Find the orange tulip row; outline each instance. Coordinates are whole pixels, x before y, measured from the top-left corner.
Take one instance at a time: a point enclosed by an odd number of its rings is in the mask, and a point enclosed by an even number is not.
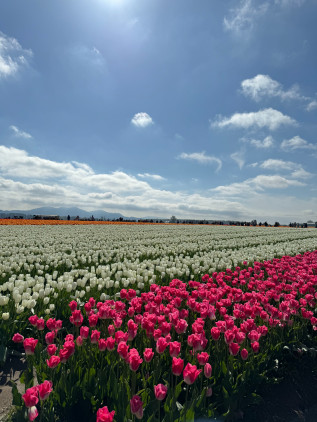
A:
[[[0,225],[87,225],[91,224],[98,225],[112,225],[117,224],[121,225],[146,224],[165,224],[163,223],[137,222],[121,221],[85,221],[69,220],[71,221],[65,220],[44,220],[22,219],[0,219]]]

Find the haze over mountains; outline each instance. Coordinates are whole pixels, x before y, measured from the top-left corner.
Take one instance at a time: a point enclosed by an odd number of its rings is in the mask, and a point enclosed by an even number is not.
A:
[[[96,220],[102,218],[111,220],[120,218],[127,219],[137,219],[133,217],[126,217],[119,213],[113,213],[102,210],[98,210],[86,211],[80,208],[76,207],[41,207],[28,210],[0,210],[0,217],[2,213],[9,216],[18,216],[22,215],[24,216],[43,215],[58,215],[61,217],[66,217],[70,214],[70,217],[74,217],[78,216],[81,218],[89,218],[93,215]]]

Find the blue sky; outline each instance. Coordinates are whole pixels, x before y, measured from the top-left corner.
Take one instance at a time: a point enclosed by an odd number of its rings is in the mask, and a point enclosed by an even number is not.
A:
[[[281,222],[317,220],[317,190],[316,186],[317,134],[317,32],[315,21],[317,14],[317,0],[172,0],[71,0],[39,1],[12,0],[0,2],[0,209],[29,209],[40,206],[78,206],[86,210],[101,209],[120,212],[127,216],[157,216],[164,217],[251,220]]]

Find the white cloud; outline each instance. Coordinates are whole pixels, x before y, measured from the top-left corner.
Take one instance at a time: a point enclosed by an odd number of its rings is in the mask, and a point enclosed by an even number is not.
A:
[[[120,212],[127,216],[136,216],[142,217],[151,215],[161,217],[175,215],[179,218],[193,218],[250,220],[250,217],[269,221],[271,216],[278,217],[278,222],[284,216],[291,221],[302,221],[303,210],[317,210],[317,198],[311,198],[304,200],[294,196],[290,197],[284,196],[279,192],[279,198],[266,196],[265,189],[284,189],[288,187],[305,186],[300,181],[277,175],[266,176],[261,175],[243,182],[217,188],[203,193],[195,193],[172,191],[153,188],[150,184],[122,171],[98,174],[87,163],[69,162],[57,162],[30,155],[25,151],[14,148],[8,148],[0,145],[0,193],[2,209],[28,209],[40,206],[77,206],[87,210],[98,209]],[[315,218],[312,214],[309,218]]]
[[[317,107],[317,102],[313,98],[302,95],[298,86],[294,85],[287,90],[284,89],[282,84],[277,81],[272,79],[269,75],[258,74],[258,75],[252,78],[243,80],[241,83],[242,92],[245,96],[249,97],[258,102],[265,98],[279,98],[283,101],[290,100],[294,100],[303,101],[307,103],[306,108],[307,111],[310,111]]]
[[[225,31],[231,31],[237,34],[245,35],[253,30],[256,23],[259,19],[263,16],[272,8],[274,13],[274,5],[284,9],[295,6],[299,7],[304,4],[305,0],[270,0],[262,2],[262,4],[259,4],[259,1],[247,0],[241,0],[237,7],[230,9],[229,16],[224,17],[223,24]]]
[[[31,139],[32,137],[32,135],[19,129],[17,126],[11,125],[9,128],[11,129],[16,137],[18,137],[26,139]]]
[[[310,101],[306,108],[307,111],[311,111],[317,108],[317,101],[315,100],[311,100],[313,101]]]
[[[150,184],[122,171],[116,171],[111,173],[97,174],[86,163],[68,162],[56,162],[29,155],[27,152],[19,149],[0,146],[0,193],[2,207],[9,209],[20,207],[28,209],[34,206],[49,205],[75,205],[86,209],[89,202],[89,208],[109,209],[123,212],[127,211],[129,215],[143,215],[156,214],[164,216],[179,215],[190,217],[197,215],[207,218],[222,216],[239,215],[246,211],[239,202],[212,198],[208,195],[191,194],[184,192],[174,192],[166,190],[154,189]]]
[[[187,154],[189,153],[182,153],[176,158],[187,160],[191,160],[196,161],[202,164],[210,164],[214,163],[218,164],[216,172],[220,170],[222,166],[222,161],[218,158],[213,156],[205,155],[207,154],[203,151],[204,152],[198,152]]]
[[[310,178],[314,175],[313,174],[308,172],[302,168],[300,167],[292,172],[291,176],[298,179],[305,179]]]
[[[85,45],[76,45],[71,47],[68,51],[72,59],[76,62],[76,66],[86,66],[92,69],[92,68],[98,71],[103,72],[106,68],[106,61],[104,57],[99,50],[99,49],[94,46],[93,47],[89,47]]]
[[[308,143],[307,141],[298,136],[296,136],[288,140],[284,140],[281,144],[281,148],[286,151],[293,151],[297,149],[304,149],[317,150],[317,144]]]
[[[292,180],[282,176],[278,175],[257,175],[252,181],[256,189],[269,189],[267,188],[276,189],[283,189],[287,188],[291,186],[304,186],[306,185],[302,182],[296,180]]]
[[[267,189],[285,189],[289,187],[296,186],[304,186],[306,185],[302,182],[284,177],[279,175],[259,175],[254,178],[248,179],[240,183],[235,183],[227,185],[217,187],[211,190],[211,191],[221,195],[234,197],[239,196],[243,194],[253,195],[263,191]]]
[[[243,94],[252,98],[253,100],[258,101],[265,97],[279,97],[283,100],[292,99],[306,99],[299,92],[298,86],[294,85],[288,90],[284,90],[282,85],[278,82],[274,80],[268,75],[259,74],[253,78],[242,81],[241,85]]]
[[[12,76],[17,74],[20,70],[22,68],[28,65],[29,61],[33,55],[32,50],[23,49],[19,42],[14,38],[9,37],[5,34],[0,31],[0,79],[6,77]]]
[[[237,151],[239,152],[232,153],[230,156],[238,165],[240,169],[240,171],[243,167],[245,163],[245,156],[244,151]]]
[[[294,163],[295,162],[286,161],[279,159],[268,159],[263,162],[260,166],[260,167],[264,169],[275,170],[294,170],[298,168],[298,164]]]
[[[236,8],[230,10],[229,17],[225,17],[223,22],[225,30],[230,31],[237,33],[248,31],[253,29],[254,23],[258,18],[266,13],[268,9],[269,5],[266,1],[260,5],[254,5],[252,0],[241,0],[239,4]]]
[[[262,140],[252,139],[242,138],[242,141],[245,142],[249,143],[249,144],[254,146],[259,149],[267,149],[273,146],[274,144],[274,140],[272,136],[267,136]]]
[[[284,114],[277,110],[270,108],[266,108],[256,112],[242,113],[236,113],[228,118],[220,116],[212,125],[213,126],[221,128],[226,127],[235,127],[240,128],[247,129],[255,127],[260,128],[267,128],[271,130],[275,130],[284,125],[296,125],[296,121],[290,117]]]
[[[144,128],[153,124],[154,123],[150,115],[144,112],[139,112],[141,113],[136,113],[131,120],[131,122],[134,126]]]
[[[30,155],[25,151],[11,147],[0,146],[0,172],[5,175],[15,178],[27,178],[35,180],[51,179],[55,180],[66,181],[67,183],[79,185],[85,184],[87,188],[95,188],[99,190],[109,190],[114,189],[121,192],[146,190],[149,186],[147,182],[138,180],[138,179],[123,172],[117,171],[107,174],[96,174],[87,164],[75,162],[57,162]]]
[[[138,177],[151,179],[154,180],[158,180],[163,181],[161,180],[166,180],[165,178],[159,175],[155,174],[143,173],[144,174],[139,173],[138,176]]]
[[[300,164],[289,161],[285,161],[280,159],[269,159],[265,161],[260,165],[261,168],[269,170],[282,171],[280,170],[289,171],[291,172],[290,176],[294,178],[298,178],[303,179],[308,178],[312,176],[312,174],[303,169],[303,168]]]
[[[266,170],[281,171],[287,171],[291,172],[290,177],[298,179],[306,179],[312,177],[313,175],[305,170],[303,168],[300,164],[294,162],[282,160],[280,159],[268,159],[261,163],[260,167]]]
[[[275,4],[280,5],[282,7],[290,7],[295,6],[299,7],[304,4],[306,0],[275,0]]]

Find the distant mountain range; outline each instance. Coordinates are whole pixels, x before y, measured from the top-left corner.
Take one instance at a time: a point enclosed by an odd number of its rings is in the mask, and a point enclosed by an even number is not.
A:
[[[93,215],[96,220],[102,218],[111,220],[116,219],[122,218],[126,220],[138,220],[138,218],[130,217],[126,217],[119,213],[115,213],[107,212],[102,210],[98,210],[86,211],[77,207],[42,207],[29,210],[0,210],[0,217],[8,216],[7,217],[21,216],[26,217],[24,216],[43,215],[58,215],[61,217],[67,217],[68,215],[72,218],[78,216],[81,218],[89,218]]]

